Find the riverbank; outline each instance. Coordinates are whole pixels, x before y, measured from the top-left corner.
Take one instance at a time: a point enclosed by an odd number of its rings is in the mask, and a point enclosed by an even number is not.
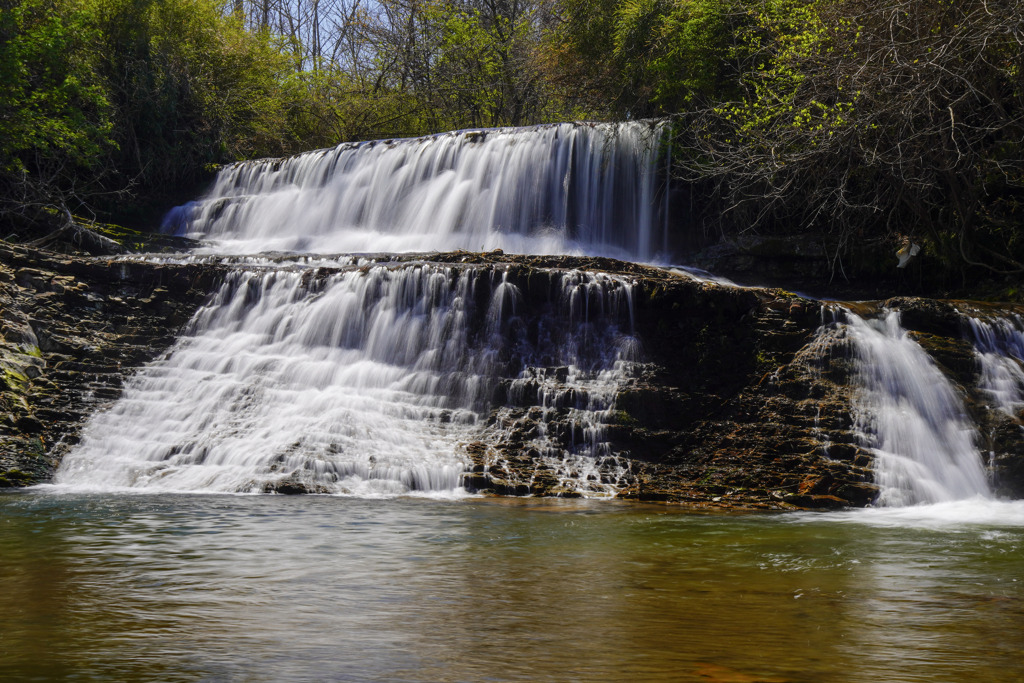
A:
[[[59,253],[0,242],[0,303],[2,307],[0,359],[4,374],[0,394],[5,419],[0,424],[0,486],[22,486],[49,480],[63,455],[77,442],[79,429],[86,417],[115,401],[126,378],[139,366],[163,352],[206,295],[209,286],[218,276],[216,268],[124,263]]]

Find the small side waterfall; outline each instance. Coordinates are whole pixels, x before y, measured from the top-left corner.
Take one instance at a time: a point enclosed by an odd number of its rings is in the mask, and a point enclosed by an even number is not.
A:
[[[339,273],[312,269],[233,272],[164,358],[145,367],[126,387],[123,397],[107,411],[92,417],[80,446],[64,459],[56,483],[77,487],[239,492],[303,491],[371,496],[423,491],[456,493],[469,463],[463,447],[483,429],[501,379],[557,373],[554,368],[571,368],[574,376],[594,378],[608,396],[578,414],[581,430],[591,435],[586,455],[601,451],[600,410],[609,408],[624,357],[634,346],[628,331],[632,289],[626,279],[577,273],[558,278],[548,301],[527,301],[503,268],[467,267],[418,264],[354,266]]]
[[[892,506],[951,501],[990,494],[981,456],[976,446],[976,434],[957,392],[924,351],[901,326],[898,312],[888,312],[882,320],[866,320],[847,310],[848,330],[855,358],[857,387],[853,408],[856,428],[864,445],[876,453],[876,483],[883,489],[878,504]]]
[[[523,447],[556,482],[556,489],[576,495],[613,496],[628,475],[613,452],[607,438],[607,429],[618,390],[631,375],[634,366],[641,356],[640,343],[632,333],[634,296],[633,286],[605,274],[565,272],[560,279],[560,308],[571,328],[577,330],[555,365],[532,363],[508,384],[509,405],[499,410],[497,422],[507,437],[522,427],[515,407],[536,413],[530,420],[530,435]]]
[[[977,360],[981,369],[980,387],[990,396],[996,408],[1012,418],[1024,407],[1024,330],[1024,323],[1018,315],[1011,318],[996,318],[984,319],[967,317]]]
[[[464,249],[478,251],[500,248],[508,252],[537,254],[582,253],[649,261],[667,253],[667,235],[660,209],[665,204],[662,141],[664,122],[634,122],[619,124],[561,124],[528,128],[454,132],[429,137],[342,145],[289,158],[241,162],[221,170],[211,191],[202,199],[172,211],[165,220],[165,229],[212,241],[223,253],[252,253],[277,250],[328,253],[399,252]]]

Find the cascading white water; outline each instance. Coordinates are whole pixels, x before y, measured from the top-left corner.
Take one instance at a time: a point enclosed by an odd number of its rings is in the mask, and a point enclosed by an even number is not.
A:
[[[347,144],[286,159],[242,162],[221,170],[208,196],[170,212],[165,227],[209,242],[206,252],[186,258],[209,258],[238,268],[165,357],[141,370],[112,409],[95,416],[56,477],[59,483],[76,486],[228,491],[300,490],[371,495],[458,490],[470,459],[463,446],[480,438],[486,422],[498,430],[521,431],[522,405],[528,405],[532,430],[526,445],[563,490],[592,495],[613,495],[625,475],[606,438],[615,395],[630,376],[640,345],[632,333],[633,285],[625,278],[574,272],[562,276],[558,295],[545,311],[526,314],[522,293],[500,269],[374,264],[373,257],[328,255],[462,249],[535,253],[582,253],[648,261],[669,257],[662,123],[633,122],[621,124],[572,124],[449,133],[425,138]],[[848,312],[845,329],[857,355],[856,428],[864,445],[874,450],[884,506],[945,501],[989,494],[972,426],[954,389],[890,312],[883,321],[866,321]],[[1019,322],[974,322],[983,389],[1010,415],[1024,406],[1023,348]],[[510,403],[490,405],[495,389],[503,383]],[[313,268],[348,270],[327,275]],[[265,252],[306,252],[298,257]]]
[[[572,271],[561,276],[561,308],[575,334],[567,338],[555,368],[531,364],[509,386],[513,404],[537,406],[540,414],[536,422],[537,432],[525,447],[536,449],[538,462],[557,479],[559,489],[583,495],[614,495],[626,477],[626,471],[612,450],[607,438],[607,429],[618,390],[632,374],[633,367],[640,358],[640,343],[633,334],[634,285],[607,275]],[[622,330],[616,321],[627,321],[628,327]],[[509,417],[507,409],[499,421]]]
[[[657,209],[664,201],[664,171],[659,165],[664,122],[633,122],[618,124],[561,124],[528,128],[454,132],[429,137],[342,145],[281,160],[246,161],[222,169],[211,191],[202,199],[172,211],[165,220],[165,229],[212,241],[216,250],[225,253],[292,251],[324,253],[399,252],[464,249],[478,251],[499,248],[511,253],[583,253],[649,261],[667,253],[667,235]]]
[[[67,457],[56,482],[186,490],[247,491],[296,477],[312,489],[365,493],[456,488],[464,465],[454,446],[475,416],[464,408],[473,402],[471,374],[460,369],[476,360],[465,347],[464,302],[471,280],[435,270],[411,269],[394,272],[378,266],[365,274],[356,271],[333,276],[318,287],[308,287],[301,272],[260,274],[243,272],[232,274],[209,305],[199,311],[166,359],[150,365],[127,386],[123,398],[108,412],[96,416],[85,431],[83,444]]]
[[[572,124],[450,133],[423,138],[342,145],[285,159],[242,162],[221,170],[208,196],[170,212],[165,226],[209,241],[209,253],[187,256],[239,267],[164,359],[146,367],[127,387],[123,399],[88,425],[81,445],[66,458],[56,480],[63,484],[222,491],[307,490],[364,495],[457,490],[469,460],[461,448],[482,429],[490,395],[501,382],[533,377],[542,411],[535,447],[568,490],[611,494],[618,480],[603,426],[638,346],[631,335],[632,285],[622,278],[573,272],[562,278],[560,298],[526,325],[521,292],[502,274],[489,270],[368,266],[369,261],[322,254],[500,248],[512,252],[601,254],[651,261],[668,248],[661,207],[666,199],[661,144],[665,123],[632,122],[621,124]],[[561,432],[569,410],[569,439],[548,435],[549,416],[559,415]],[[311,286],[309,268],[351,268]],[[265,254],[272,251],[305,252],[301,257]]]
[[[973,339],[976,358],[981,369],[980,388],[990,396],[996,408],[1011,417],[1015,417],[1024,407],[1024,331],[1024,321],[1018,315],[1011,318],[983,318],[967,317]]]
[[[901,326],[898,312],[890,311],[881,320],[866,320],[847,310],[848,332],[855,356],[857,389],[854,400],[855,427],[864,445],[876,454],[875,472],[876,482],[882,490],[877,504],[891,506],[943,502],[991,495],[981,457],[975,444],[976,434],[957,392],[924,351]]]
[[[618,341],[618,311],[574,311],[574,277],[598,283],[588,294],[601,307],[615,308],[632,296],[628,281],[606,276],[575,275],[564,281],[565,294],[530,325],[551,328],[527,331],[518,289],[497,269],[407,264],[366,266],[331,275],[308,269],[233,273],[209,303],[199,311],[166,357],[148,365],[127,385],[122,398],[108,411],[95,415],[84,430],[82,444],[65,458],[55,480],[58,484],[91,488],[123,487],[197,491],[236,491],[299,490],[360,495],[391,495],[414,491],[457,492],[469,461],[462,448],[484,427],[482,417],[500,377],[529,373],[533,363],[576,367],[598,376],[613,370],[617,358],[606,351]]]

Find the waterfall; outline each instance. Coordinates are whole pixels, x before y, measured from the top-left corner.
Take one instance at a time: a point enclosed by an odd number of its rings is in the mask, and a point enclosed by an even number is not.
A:
[[[82,443],[65,458],[54,481],[72,487],[238,492],[301,491],[371,496],[424,492],[458,492],[469,461],[463,446],[480,436],[501,380],[558,372],[555,368],[572,368],[577,378],[596,377],[608,395],[588,413],[579,411],[581,429],[592,434],[591,450],[601,449],[600,429],[593,424],[610,405],[625,357],[635,346],[630,335],[632,284],[622,278],[575,273],[561,277],[549,300],[527,302],[506,269],[418,264],[372,264],[331,271],[311,268],[236,270],[197,313],[166,356],[146,366],[127,385],[121,398],[109,409],[94,416],[84,430]]]
[[[457,250],[610,256],[640,262],[670,258],[667,123],[642,121],[616,124],[565,124],[447,133],[428,137],[345,144],[288,158],[239,162],[221,170],[208,194],[167,214],[164,228],[204,241],[205,247],[187,255],[149,255],[144,259],[213,264],[230,272],[171,348],[130,380],[119,400],[89,420],[80,443],[63,461],[55,481],[73,487],[235,492],[310,492],[370,496],[428,493],[450,495],[470,488],[597,496],[613,496],[635,476],[610,440],[616,394],[636,377],[642,353],[633,318],[636,283],[630,277],[528,265],[477,265],[388,260],[387,253]],[[807,352],[813,355],[845,337],[853,351],[853,428],[862,446],[874,452],[880,504],[891,506],[950,501],[990,495],[974,428],[956,388],[901,326],[897,311],[871,321],[846,310],[843,323],[833,320]],[[999,410],[1016,419],[1024,405],[1024,325],[1020,319],[970,319],[982,389]],[[711,281],[709,273],[674,269],[668,272]]]
[[[511,405],[529,409],[538,414],[530,422],[534,433],[522,447],[533,452],[535,461],[557,481],[555,489],[574,494],[593,496],[612,496],[628,478],[627,469],[613,452],[607,437],[607,426],[612,416],[615,397],[621,385],[632,376],[634,365],[641,358],[640,344],[633,333],[634,285],[608,275],[571,271],[560,277],[560,308],[574,334],[568,338],[556,365],[531,362],[509,385],[510,405],[499,411],[497,422],[504,429],[503,441],[522,424]]]
[[[1020,317],[982,319],[968,316],[967,319],[975,349],[975,355],[981,370],[980,388],[991,398],[995,407],[1010,417],[1016,417],[1024,405],[1024,324]]]
[[[901,326],[898,312],[889,311],[882,320],[866,320],[847,310],[848,334],[854,350],[856,390],[854,401],[854,426],[863,445],[874,450],[876,482],[882,490],[878,504],[891,506],[941,502],[991,495],[977,446],[975,430],[955,389],[922,349]]]
[[[325,253],[375,253],[465,249],[475,251],[499,249],[512,253],[581,253],[650,261],[664,255],[668,238],[660,208],[667,200],[661,146],[664,122],[631,122],[619,124],[560,124],[534,127],[455,132],[421,138],[346,144],[289,158],[239,162],[221,170],[207,196],[168,213],[163,229],[210,241],[221,254],[290,251]]]

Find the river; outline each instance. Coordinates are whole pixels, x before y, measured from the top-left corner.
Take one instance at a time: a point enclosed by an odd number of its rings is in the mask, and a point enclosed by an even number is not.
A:
[[[302,496],[83,493],[47,487],[0,497],[0,678],[104,680],[601,681],[1004,681],[1024,679],[1024,503],[980,501],[835,513],[706,513],[604,500]]]

